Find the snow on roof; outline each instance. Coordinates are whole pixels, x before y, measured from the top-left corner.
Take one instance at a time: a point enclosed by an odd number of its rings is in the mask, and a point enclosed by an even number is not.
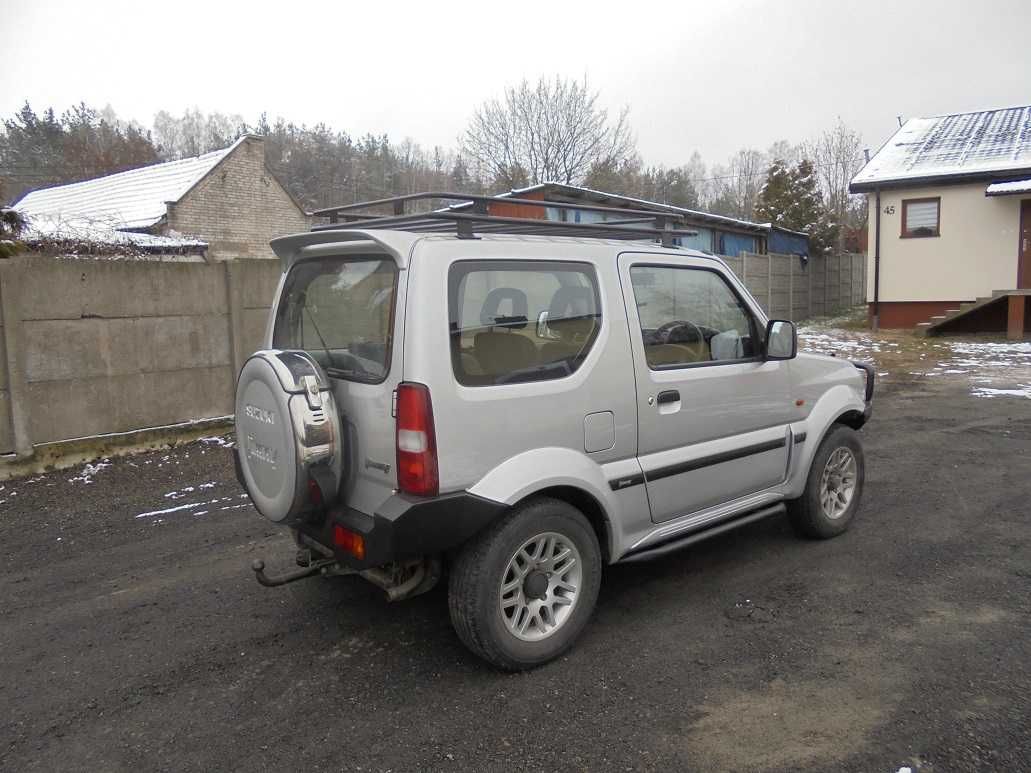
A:
[[[1031,176],[1030,178],[1003,182],[994,182],[988,185],[986,189],[986,196],[993,196],[1028,193],[1031,192]]]
[[[242,137],[231,146],[194,157],[152,165],[81,182],[47,188],[29,193],[16,203],[15,207],[29,218],[41,216],[68,221],[100,222],[113,229],[140,229],[155,225],[167,214],[166,202],[176,202],[246,138]]]
[[[869,190],[876,184],[919,180],[923,178],[975,175],[1031,169],[1031,106],[999,109],[910,119],[896,132],[852,180],[853,191]]]
[[[26,243],[32,245],[59,242],[69,242],[103,246],[131,248],[147,252],[177,251],[200,252],[208,246],[206,242],[195,239],[175,236],[160,236],[144,233],[119,231],[109,222],[79,218],[66,219],[58,216],[36,215],[30,217],[27,228],[20,238]]]

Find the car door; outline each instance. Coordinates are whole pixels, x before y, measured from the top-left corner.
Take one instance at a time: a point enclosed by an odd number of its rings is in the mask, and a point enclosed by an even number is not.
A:
[[[789,381],[790,361],[763,361],[760,354],[765,322],[728,270],[708,259],[641,253],[624,253],[617,259],[630,329],[637,390],[639,424],[638,455],[644,473],[653,522],[661,522],[684,516],[774,486],[785,478],[789,456],[789,424],[793,415]]]

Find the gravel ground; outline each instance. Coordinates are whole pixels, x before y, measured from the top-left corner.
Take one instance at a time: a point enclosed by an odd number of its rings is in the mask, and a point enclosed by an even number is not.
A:
[[[813,327],[802,330],[805,346],[874,358],[883,375],[874,417],[863,432],[869,470],[863,507],[851,532],[831,542],[800,542],[775,518],[652,563],[608,568],[594,620],[569,656],[529,674],[500,675],[467,654],[450,628],[443,589],[393,606],[378,591],[355,578],[307,581],[272,590],[258,586],[247,566],[257,556],[285,566],[293,555],[288,539],[253,512],[234,479],[228,449],[217,439],[0,484],[0,770],[67,770],[696,770],[989,771],[1031,771],[1031,398],[1031,345],[927,341]]]

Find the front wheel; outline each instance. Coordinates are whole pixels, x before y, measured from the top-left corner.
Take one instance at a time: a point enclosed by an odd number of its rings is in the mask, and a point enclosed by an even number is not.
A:
[[[540,497],[515,508],[510,514],[469,542],[462,550],[452,568],[449,584],[449,606],[451,619],[460,639],[470,650],[499,668],[515,671],[529,669],[558,657],[570,647],[591,616],[599,592],[602,560],[598,540],[589,522],[580,511],[563,501]]]
[[[793,527],[802,536],[813,539],[827,539],[843,533],[849,526],[859,506],[865,479],[865,461],[862,447],[857,432],[844,425],[835,425],[827,434],[814,456],[803,495],[799,498],[788,502],[788,514]]]

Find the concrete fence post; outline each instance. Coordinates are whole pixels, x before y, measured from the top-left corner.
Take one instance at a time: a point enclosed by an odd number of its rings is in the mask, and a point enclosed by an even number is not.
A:
[[[854,276],[854,254],[849,253],[849,310],[855,305]]]
[[[236,380],[245,360],[247,353],[243,351],[243,286],[241,274],[245,267],[235,260],[228,260],[224,263],[227,309],[227,321],[230,346],[231,376],[231,390],[235,394]]]
[[[812,259],[811,257],[806,261],[805,270],[807,281],[807,318],[812,318],[813,314],[813,302],[812,279]]]
[[[7,387],[11,427],[16,457],[23,458],[31,457],[34,452],[30,431],[29,412],[30,402],[28,398],[23,345],[21,298],[23,294],[22,284],[25,269],[11,260],[0,261],[0,312],[3,324],[3,345],[7,377]]]
[[[788,313],[785,317],[790,320],[794,320],[794,281],[793,283],[794,266],[788,257]]]
[[[837,272],[834,278],[834,300],[830,302],[831,306],[827,311],[828,314],[836,314],[837,312],[841,294],[841,256],[837,255],[833,256],[837,268],[834,270]],[[829,275],[831,268],[831,258],[827,258],[827,272]],[[831,281],[828,276],[828,283]]]
[[[826,316],[831,313],[829,305],[829,288],[828,284],[829,272],[829,264],[830,260],[829,256],[824,255],[822,259],[822,280],[821,284],[822,314]]]
[[[765,257],[767,262],[767,277],[768,281],[767,294],[767,313],[771,318],[773,315],[773,264],[772,257],[768,252]]]

